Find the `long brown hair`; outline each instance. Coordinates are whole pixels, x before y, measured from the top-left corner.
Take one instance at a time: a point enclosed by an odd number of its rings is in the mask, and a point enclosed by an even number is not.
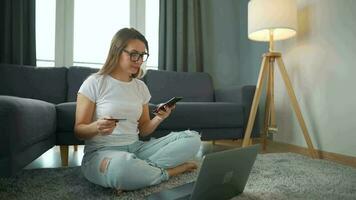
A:
[[[126,47],[129,41],[134,39],[138,39],[144,43],[147,50],[148,52],[149,50],[148,43],[146,39],[140,32],[133,28],[122,28],[115,34],[111,41],[110,49],[106,60],[104,65],[103,66],[98,72],[98,74],[103,75],[107,75],[111,73],[114,69],[116,66],[123,51]],[[141,68],[141,66],[139,70],[136,74],[131,75],[134,78],[139,78],[142,76],[143,72]]]

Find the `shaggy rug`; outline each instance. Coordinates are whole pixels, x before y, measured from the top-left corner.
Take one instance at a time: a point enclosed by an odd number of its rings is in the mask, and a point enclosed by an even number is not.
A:
[[[356,199],[356,169],[351,167],[341,165],[325,160],[315,160],[305,156],[291,153],[279,153],[275,154],[268,154],[258,155],[257,159],[252,170],[247,184],[243,194],[233,198],[233,200],[280,199]],[[83,177],[79,167],[64,168],[24,170],[14,177],[10,178],[0,178],[0,199],[77,199],[145,199],[145,196],[165,188],[170,188],[196,180],[197,172],[186,173],[172,178],[168,181],[158,185],[135,191],[125,192],[118,196],[112,189],[103,188],[90,183]]]

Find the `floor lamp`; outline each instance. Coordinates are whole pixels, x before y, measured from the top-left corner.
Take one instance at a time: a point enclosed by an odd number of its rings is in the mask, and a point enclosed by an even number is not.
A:
[[[266,139],[269,132],[276,132],[277,130],[275,115],[274,94],[274,63],[277,62],[278,67],[285,85],[294,111],[296,115],[304,136],[311,157],[318,158],[317,153],[314,148],[311,140],[304,120],[291,83],[282,59],[281,53],[274,51],[274,41],[287,39],[295,36],[297,25],[297,7],[296,0],[250,0],[248,7],[248,36],[250,40],[269,42],[269,51],[263,55],[263,58],[259,74],[253,101],[243,141],[243,147],[248,146],[250,142],[251,133],[255,119],[265,77],[267,77],[266,83],[267,85],[265,108],[264,122],[262,130],[262,146],[265,151],[267,143]]]

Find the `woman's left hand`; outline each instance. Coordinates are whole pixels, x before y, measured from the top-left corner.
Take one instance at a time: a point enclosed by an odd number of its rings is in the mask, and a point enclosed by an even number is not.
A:
[[[170,107],[166,105],[165,107],[164,105],[164,109],[158,109],[160,110],[156,113],[154,114],[157,116],[162,119],[166,119],[171,113],[173,109],[174,110],[175,109],[175,105]]]

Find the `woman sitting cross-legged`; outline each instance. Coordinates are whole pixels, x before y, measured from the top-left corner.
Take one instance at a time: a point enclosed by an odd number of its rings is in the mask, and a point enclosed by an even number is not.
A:
[[[120,190],[133,190],[161,183],[178,174],[196,169],[196,164],[188,161],[198,152],[201,142],[198,132],[188,130],[179,132],[173,132],[164,137],[144,142],[139,140],[139,135],[146,136],[150,134],[157,128],[159,124],[169,116],[175,106],[167,107],[157,112],[155,117],[150,120],[148,103],[150,99],[150,93],[144,82],[138,79],[142,71],[140,67],[148,56],[148,43],[144,36],[133,28],[123,28],[116,33],[112,40],[107,60],[99,72],[88,77],[80,87],[77,98],[75,129],[76,137],[85,141],[84,155],[81,168],[84,175],[90,182],[106,187],[110,187]]]

